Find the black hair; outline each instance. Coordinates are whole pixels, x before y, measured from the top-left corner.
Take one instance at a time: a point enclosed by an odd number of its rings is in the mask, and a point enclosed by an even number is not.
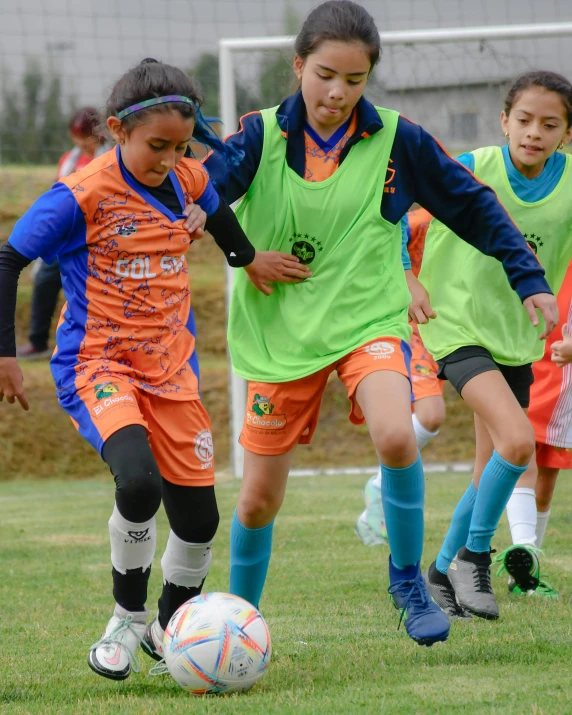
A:
[[[378,30],[372,17],[362,6],[350,0],[328,0],[312,10],[308,15],[301,29],[296,38],[294,47],[297,55],[304,59],[317,50],[323,41],[361,42],[366,46],[372,69],[381,57],[381,44]]]
[[[539,70],[528,72],[522,75],[513,83],[508,92],[505,99],[505,112],[508,117],[514,104],[520,96],[523,91],[533,86],[541,87],[549,91],[555,92],[560,95],[566,111],[567,117],[567,127],[572,126],[572,84],[563,75],[550,71]]]
[[[152,58],[147,58],[127,72],[115,83],[107,102],[107,116],[115,116],[124,109],[149,99],[171,95],[181,95],[192,100],[192,104],[181,102],[168,102],[139,110],[128,115],[120,121],[127,134],[135,127],[148,121],[150,114],[160,112],[177,111],[184,119],[195,119],[194,139],[222,153],[231,163],[238,164],[244,156],[243,152],[223,142],[202,116],[200,109],[202,99],[196,82],[179,68],[160,62]]]

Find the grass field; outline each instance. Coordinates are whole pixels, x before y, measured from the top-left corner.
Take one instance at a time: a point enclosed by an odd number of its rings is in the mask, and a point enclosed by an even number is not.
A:
[[[572,486],[569,473],[561,476],[546,539],[545,569],[548,580],[561,591],[560,601],[508,598],[505,579],[493,579],[502,612],[499,622],[454,623],[449,641],[429,649],[416,646],[397,625],[399,616],[387,599],[386,548],[364,548],[352,532],[361,505],[362,478],[323,477],[291,480],[285,505],[277,521],[273,559],[262,607],[273,638],[273,660],[267,676],[247,695],[196,699],[181,691],[168,676],[152,678],[146,674],[152,662],[141,653],[142,671],[120,684],[97,677],[85,663],[89,646],[98,638],[112,611],[109,549],[106,524],[113,500],[112,479],[101,473],[101,479],[77,481],[16,481],[0,483],[0,586],[2,653],[0,660],[0,712],[51,715],[105,713],[142,715],[196,713],[295,713],[299,714],[408,713],[572,713],[572,627],[570,619],[570,580],[572,573],[570,545]],[[467,482],[467,475],[439,474],[428,476],[425,564],[434,556],[446,529],[450,513]],[[229,480],[218,485],[221,526],[215,542],[213,566],[207,582],[207,590],[226,590],[228,573],[228,530],[239,487]],[[159,523],[159,550],[152,575],[149,604],[152,609],[160,590],[160,558],[168,530],[161,512]],[[508,545],[508,532],[504,521],[493,545],[499,550]]]

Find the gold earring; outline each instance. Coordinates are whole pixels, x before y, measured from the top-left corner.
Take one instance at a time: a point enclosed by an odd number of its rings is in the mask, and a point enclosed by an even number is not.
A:
[[[557,148],[560,149],[562,149],[564,145],[564,143],[565,142],[561,141],[558,146]]]
[[[505,132],[504,135],[508,140],[509,136],[508,132]]]

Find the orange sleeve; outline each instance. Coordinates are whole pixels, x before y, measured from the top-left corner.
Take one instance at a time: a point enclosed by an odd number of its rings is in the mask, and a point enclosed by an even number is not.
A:
[[[179,179],[183,185],[185,190],[195,202],[201,197],[205,190],[209,181],[209,176],[207,171],[199,160],[191,158],[184,158],[177,168]]]

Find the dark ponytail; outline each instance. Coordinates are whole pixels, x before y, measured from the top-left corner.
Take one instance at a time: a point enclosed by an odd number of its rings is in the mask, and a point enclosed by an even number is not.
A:
[[[371,15],[360,5],[350,0],[327,0],[309,13],[295,41],[295,51],[297,55],[304,59],[317,50],[321,43],[325,41],[360,42],[366,46],[372,69],[379,60],[381,55],[381,46],[379,32]]]
[[[523,91],[533,86],[537,86],[556,93],[560,95],[566,111],[567,117],[567,127],[572,126],[572,85],[563,75],[550,71],[532,71],[522,75],[516,80],[507,93],[505,100],[505,113],[508,116],[518,98]]]
[[[202,99],[195,81],[179,68],[159,62],[152,58],[147,58],[124,74],[115,84],[107,102],[107,116],[115,116],[126,108],[153,98],[171,95],[181,95],[192,100],[191,104],[183,102],[168,102],[142,109],[127,115],[120,121],[128,134],[135,126],[144,124],[152,113],[177,111],[184,119],[195,119],[194,139],[224,154],[227,160],[238,165],[244,156],[243,152],[223,142],[205,120],[200,110]]]

